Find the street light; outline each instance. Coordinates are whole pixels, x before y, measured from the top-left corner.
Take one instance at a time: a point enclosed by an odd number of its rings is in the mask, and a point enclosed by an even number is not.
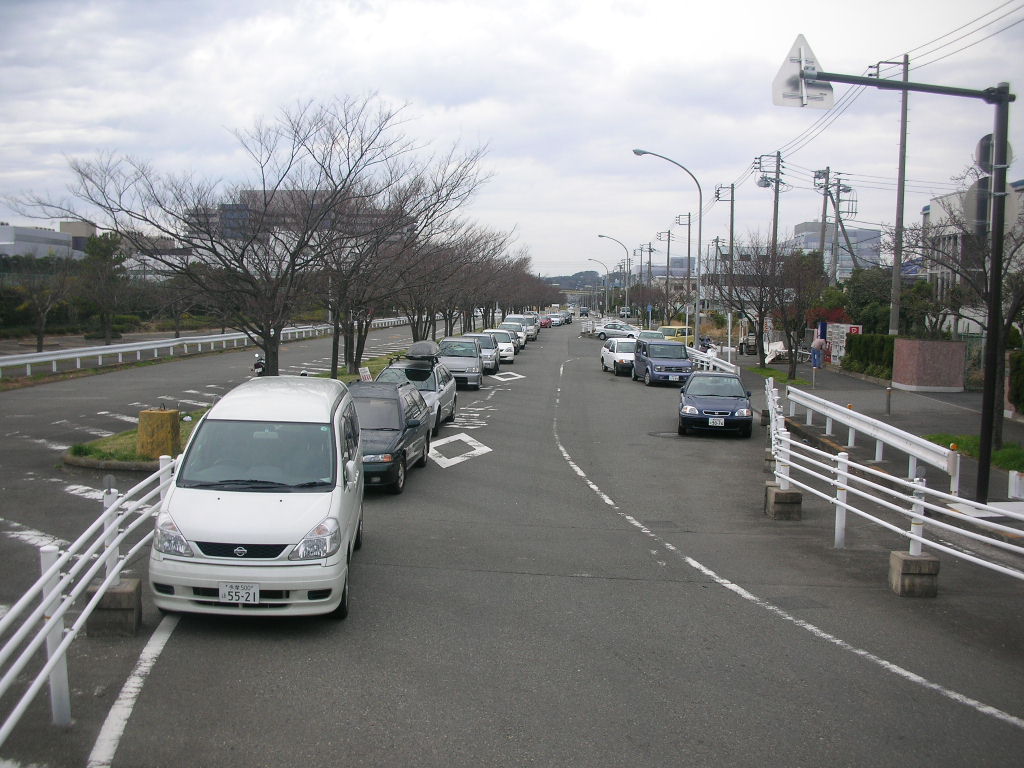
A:
[[[609,239],[617,243],[623,248],[626,255],[625,286],[625,296],[624,301],[628,311],[631,313],[631,308],[629,302],[630,263],[630,253],[628,247],[623,243],[615,238],[608,236],[599,234],[598,237],[601,238]]]
[[[699,198],[698,217],[698,246],[697,269],[697,308],[695,322],[695,340],[699,340],[701,327],[700,317],[702,293],[701,284],[701,270],[702,226],[703,204],[702,190],[700,184],[696,178],[686,167],[675,161],[662,155],[642,149],[632,149],[633,153],[638,156],[651,155],[671,163],[686,172],[694,182],[697,188]]]
[[[608,307],[610,273],[606,265],[601,261],[594,258],[588,258],[587,260],[600,264],[605,270],[605,280],[604,285],[605,289],[604,294],[604,308],[603,306],[604,313],[607,313]]]

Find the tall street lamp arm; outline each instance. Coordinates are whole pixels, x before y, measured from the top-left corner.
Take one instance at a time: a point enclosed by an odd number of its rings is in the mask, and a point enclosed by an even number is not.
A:
[[[633,153],[637,156],[650,155],[660,158],[676,166],[688,174],[695,184],[697,188],[699,200],[698,215],[698,248],[697,293],[698,297],[695,321],[695,338],[699,340],[700,332],[701,274],[700,265],[701,259],[702,237],[703,198],[701,185],[692,172],[684,166],[668,157],[642,149],[632,149]]]

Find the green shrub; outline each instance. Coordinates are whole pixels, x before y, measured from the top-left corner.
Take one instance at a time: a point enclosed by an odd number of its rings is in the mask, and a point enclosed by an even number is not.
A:
[[[1024,353],[1020,352],[1012,352],[1008,357],[1008,364],[1009,388],[1007,394],[1009,400],[1019,410],[1024,410],[1021,405],[1024,405]]]

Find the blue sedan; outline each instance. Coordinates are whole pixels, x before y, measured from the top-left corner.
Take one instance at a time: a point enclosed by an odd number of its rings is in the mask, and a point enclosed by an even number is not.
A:
[[[749,438],[752,433],[752,412],[750,402],[750,392],[745,390],[739,377],[732,374],[702,371],[693,373],[680,391],[678,435],[686,435],[689,430],[738,433],[740,437]]]

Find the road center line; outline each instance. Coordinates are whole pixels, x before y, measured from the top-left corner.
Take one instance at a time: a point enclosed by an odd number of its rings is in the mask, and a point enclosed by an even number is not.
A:
[[[690,557],[652,531],[635,518],[621,510],[615,502],[587,477],[586,473],[576,464],[562,442],[558,432],[558,408],[560,404],[561,384],[556,391],[554,416],[552,430],[556,446],[569,466],[605,504],[609,505],[617,514],[640,532],[681,559],[684,563],[739,597],[839,648],[860,657],[905,680],[935,692],[954,702],[967,706],[982,714],[989,716],[1024,730],[1024,719],[1013,715],[931,681],[907,669],[847,642],[806,621],[800,619],[721,576],[711,569]],[[559,370],[559,382],[563,380],[565,365],[570,360],[562,363]]]

